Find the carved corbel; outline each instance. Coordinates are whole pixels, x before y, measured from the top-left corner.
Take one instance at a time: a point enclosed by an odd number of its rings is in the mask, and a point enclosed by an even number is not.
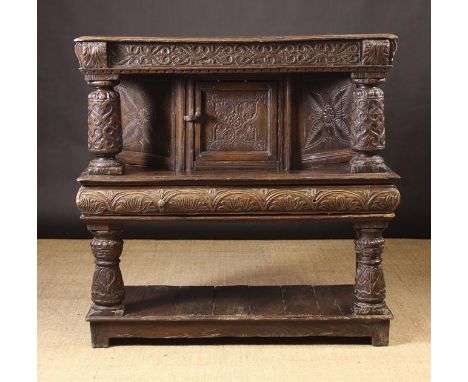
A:
[[[80,65],[80,69],[84,69],[103,68],[107,67],[107,42],[96,42],[92,41],[90,42],[77,42],[75,45],[75,53],[78,59]]]
[[[362,40],[362,65],[390,65],[393,57],[394,51],[396,49],[396,45],[392,44],[389,40]]]

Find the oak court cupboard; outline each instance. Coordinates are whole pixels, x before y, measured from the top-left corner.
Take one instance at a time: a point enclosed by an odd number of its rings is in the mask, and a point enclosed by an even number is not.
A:
[[[88,98],[88,150],[95,156],[78,179],[80,186],[76,201],[82,219],[93,236],[90,246],[96,261],[91,293],[92,304],[88,315],[93,347],[108,347],[110,338],[127,337],[161,338],[349,336],[371,338],[374,346],[388,345],[392,315],[385,302],[386,291],[382,263],[384,244],[382,234],[399,203],[400,195],[394,184],[399,178],[385,163],[381,153],[385,146],[384,95],[380,87],[392,67],[397,37],[391,34],[329,35],[274,37],[177,38],[155,37],[79,37],[74,42],[80,70],[91,89]],[[212,286],[125,286],[118,261],[123,249],[122,230],[125,223],[186,220],[207,221],[260,221],[280,219],[338,221],[349,221],[355,229],[356,269],[354,285]]]

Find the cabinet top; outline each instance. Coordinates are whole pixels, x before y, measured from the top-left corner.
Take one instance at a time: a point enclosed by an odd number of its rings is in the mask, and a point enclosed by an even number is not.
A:
[[[236,36],[202,37],[180,37],[158,36],[82,36],[75,39],[74,42],[89,42],[93,41],[98,42],[171,42],[176,43],[180,42],[205,43],[218,43],[241,42],[249,43],[250,42],[292,42],[299,41],[332,40],[351,40],[374,39],[385,39],[396,40],[398,36],[391,34],[326,34],[322,35],[305,35],[283,36]]]
[[[368,72],[370,76],[384,77],[386,72],[391,68],[394,55],[396,51],[396,42],[397,36],[389,34],[351,34],[347,35],[272,36],[256,37],[179,37],[175,38],[165,37],[124,37],[88,36],[75,39],[75,50],[80,66],[80,71],[87,75],[113,75],[139,73],[217,73],[297,72],[344,71],[356,73]]]

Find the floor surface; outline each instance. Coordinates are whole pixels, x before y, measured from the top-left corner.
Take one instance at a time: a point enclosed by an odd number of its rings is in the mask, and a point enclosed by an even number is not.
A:
[[[93,270],[93,262],[88,240],[38,240],[38,375],[40,381],[114,381],[204,381],[361,381],[392,381],[405,382],[430,381],[430,240],[391,239],[386,241],[384,263],[387,286],[387,303],[395,316],[390,329],[390,347],[375,348],[361,340],[353,343],[321,340],[271,343],[267,341],[254,343],[201,343],[143,341],[139,344],[125,342],[107,349],[95,349],[91,348],[89,327],[84,318],[90,303],[90,287]],[[352,241],[345,240],[297,241],[230,241],[162,240],[156,241],[126,240],[121,261],[122,272],[126,284],[192,285],[269,284],[334,284],[353,283],[354,271],[354,250]]]

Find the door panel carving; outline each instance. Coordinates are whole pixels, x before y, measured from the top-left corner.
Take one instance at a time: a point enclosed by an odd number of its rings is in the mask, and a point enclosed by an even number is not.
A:
[[[253,165],[271,167],[278,167],[278,120],[277,115],[278,101],[277,82],[259,81],[235,81],[203,82],[196,82],[195,93],[195,108],[201,115],[195,122],[194,151],[194,169],[224,166],[249,167]]]

